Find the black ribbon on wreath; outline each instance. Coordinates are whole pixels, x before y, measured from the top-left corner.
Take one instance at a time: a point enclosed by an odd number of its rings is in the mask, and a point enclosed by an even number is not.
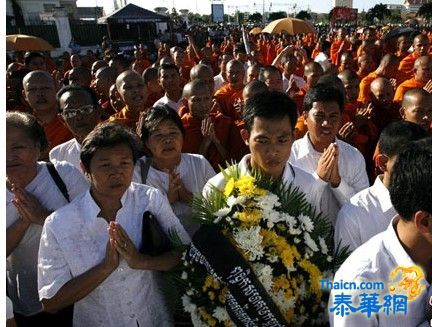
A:
[[[206,225],[203,225],[195,234],[192,242],[187,252],[186,260],[192,264],[203,265],[212,276],[227,286],[229,291],[226,302],[226,308],[228,313],[233,321],[237,326],[260,327],[274,327],[289,326],[283,316],[246,261],[225,236],[221,232],[218,228]]]

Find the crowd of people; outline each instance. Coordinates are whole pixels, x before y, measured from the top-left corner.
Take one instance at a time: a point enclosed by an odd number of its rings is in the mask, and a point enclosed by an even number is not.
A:
[[[341,315],[329,310],[331,326],[428,326],[432,318],[430,304],[432,273],[432,33],[425,30],[386,39],[381,31],[366,27],[359,33],[341,28],[325,33],[290,36],[262,34],[249,35],[238,30],[220,40],[209,37],[198,47],[192,35],[187,35],[185,44],[173,45],[160,40],[154,63],[145,47],[137,46],[132,58],[113,50],[108,39],[104,37],[101,57],[90,51],[85,55],[65,53],[60,68],[48,54],[36,52],[17,53],[7,67],[6,160],[6,192],[7,296],[11,299],[14,319],[18,326],[97,326],[174,326],[172,311],[161,291],[161,271],[170,270],[181,262],[181,254],[170,250],[154,257],[141,252],[143,213],[151,212],[167,235],[174,228],[183,244],[188,244],[201,225],[192,218],[191,204],[194,196],[212,187],[223,188],[223,174],[218,172],[233,161],[245,175],[257,168],[272,177],[296,185],[316,209],[325,215],[334,228],[334,243],[340,247],[347,246],[352,253],[336,274],[336,280],[363,281],[386,280],[390,271],[398,266],[420,266],[424,274],[423,293],[409,304],[408,315],[396,317],[384,313]],[[337,296],[332,291],[329,304],[337,304]]]

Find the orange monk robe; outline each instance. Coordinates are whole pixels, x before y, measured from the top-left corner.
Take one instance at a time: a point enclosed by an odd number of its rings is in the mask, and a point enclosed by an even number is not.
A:
[[[367,76],[368,74],[364,72],[357,71],[356,73],[360,80],[361,80]]]
[[[57,67],[53,59],[49,57],[46,57],[45,60],[46,64],[47,72],[51,74],[53,73],[53,71],[57,69]]]
[[[395,55],[400,61],[405,58],[405,57],[409,55],[409,53],[405,52],[402,53],[400,50],[397,50],[395,54]]]
[[[242,159],[244,155],[248,154],[250,152],[249,148],[245,143],[242,138],[240,132],[241,130],[246,128],[243,118],[238,120],[234,121],[230,134],[229,144],[230,146],[230,159],[238,162]]]
[[[370,73],[365,77],[361,80],[359,87],[359,92],[358,101],[362,103],[366,103],[370,101],[370,86],[374,79],[380,77],[375,71]]]
[[[235,90],[229,83],[224,85],[216,92],[214,96],[219,104],[221,113],[235,120],[240,119],[240,114],[238,110],[241,108],[243,87],[239,90]]]
[[[276,56],[276,46],[271,42],[269,42],[267,47],[266,60],[267,65],[271,65]]]
[[[408,74],[412,74],[413,72],[415,60],[419,58],[421,56],[415,52],[413,52],[401,60],[399,66],[399,70]]]
[[[308,85],[306,84],[300,88],[300,90],[295,93],[293,99],[296,104],[297,110],[297,112],[301,115],[303,112],[304,107],[303,106],[303,101],[306,94],[309,89]]]
[[[314,48],[311,55],[311,58],[314,60],[317,55],[319,54],[320,50],[318,48]]]
[[[61,119],[57,115],[51,122],[47,123],[43,123],[39,121],[39,123],[43,126],[49,145],[49,150],[56,146],[65,142],[73,138],[72,134]]]
[[[162,91],[158,92],[149,93],[145,104],[144,107],[144,108],[148,108],[152,107],[155,102],[164,96],[164,92]]]
[[[134,131],[136,131],[137,125],[139,118],[141,112],[137,112],[129,110],[128,106],[125,106],[122,110],[109,117],[108,121],[113,122],[115,122],[129,127]]]
[[[144,58],[139,58],[141,59],[136,59],[135,62],[140,64],[141,66],[142,64],[143,70],[144,70],[149,67],[151,66],[151,62],[148,60]]]
[[[415,80],[415,78],[410,78],[412,79],[407,80],[402,83],[397,87],[393,101],[396,103],[401,103],[403,99],[404,94],[409,90],[417,88],[423,88],[426,84],[426,83],[419,81]]]
[[[185,133],[182,151],[184,153],[193,153],[198,154],[200,146],[203,140],[203,136],[201,131],[202,121],[192,117],[191,113],[186,113],[181,119],[185,129]],[[216,136],[222,146],[230,153],[229,142],[230,131],[232,128],[232,120],[220,113],[213,114],[213,112],[210,116],[214,124],[214,128]],[[214,169],[219,170],[218,165],[226,166],[225,165],[226,158],[223,158],[218,151],[215,145],[212,143],[209,147],[207,152],[204,156],[210,163]]]
[[[109,117],[110,116],[116,113],[116,110],[111,106],[110,99],[102,98],[98,101],[98,102],[103,111],[104,114]]]
[[[72,66],[69,59],[67,60],[63,60],[62,67],[62,72],[65,73],[71,69],[72,69]]]
[[[332,63],[337,66],[339,65],[340,54],[341,54],[346,51],[348,51],[350,47],[350,43],[348,41],[344,41],[344,43],[341,51],[339,53],[339,50],[341,46],[343,41],[335,40],[334,42],[333,40],[330,50],[330,58]]]

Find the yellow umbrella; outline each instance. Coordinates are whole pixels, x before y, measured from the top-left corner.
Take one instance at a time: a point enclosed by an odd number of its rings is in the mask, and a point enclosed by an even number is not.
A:
[[[256,27],[252,28],[249,32],[249,34],[254,35],[258,34],[262,32],[262,28],[260,27]]]
[[[272,22],[267,25],[262,31],[262,33],[268,33],[272,34],[283,33],[291,34],[292,35],[304,33],[316,33],[315,29],[312,24],[306,21],[300,19],[292,18],[282,18],[284,19],[279,19]]]
[[[22,34],[16,34],[12,35],[6,35],[6,50],[23,51],[29,50],[36,51],[50,51],[55,48],[45,40],[35,36],[31,36]]]

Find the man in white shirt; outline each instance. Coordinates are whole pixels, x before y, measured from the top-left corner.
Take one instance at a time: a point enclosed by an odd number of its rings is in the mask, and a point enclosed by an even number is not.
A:
[[[249,147],[251,154],[245,155],[238,165],[241,174],[250,174],[251,169],[260,169],[266,174],[276,179],[281,179],[286,183],[292,183],[304,193],[307,201],[319,211],[327,215],[328,191],[325,183],[319,183],[307,172],[287,162],[289,157],[294,137],[293,133],[297,118],[295,103],[285,94],[280,92],[265,91],[251,97],[246,103],[243,115],[246,128],[241,130],[241,137]],[[209,180],[202,193],[206,194],[210,191],[212,186],[223,189],[225,183],[224,175],[220,173]]]
[[[410,144],[399,154],[393,167],[389,189],[391,200],[398,214],[390,223],[387,230],[375,236],[355,250],[336,273],[334,280],[350,287],[339,289],[333,288],[330,295],[329,310],[331,326],[347,326],[351,327],[378,326],[394,327],[429,326],[432,318],[428,309],[428,304],[432,278],[432,139],[428,138]],[[383,284],[379,287],[366,287],[368,282],[379,282]],[[329,283],[321,282],[324,286]]]
[[[57,95],[57,99],[60,110],[60,116],[74,136],[74,138],[53,148],[50,152],[49,155],[51,161],[66,161],[81,171],[80,164],[80,156],[81,144],[84,139],[94,128],[100,121],[101,117],[101,113],[96,96],[90,88],[85,88],[77,86],[66,86],[59,91]]]
[[[220,56],[219,63],[220,72],[218,75],[214,76],[214,92],[215,92],[220,89],[223,85],[229,83],[226,79],[226,66],[229,61],[233,59],[233,56],[229,54],[222,54],[224,55]]]
[[[369,186],[365,165],[365,161],[361,153],[354,147],[336,138],[338,132],[341,125],[342,113],[344,106],[344,96],[341,91],[331,86],[321,84],[317,84],[308,91],[304,100],[304,118],[308,131],[304,137],[294,142],[291,153],[290,162],[300,167],[313,175],[318,182],[328,184],[335,199],[332,205],[337,214],[338,208],[349,200],[353,195]]]
[[[396,214],[396,212],[390,200],[390,195],[388,189],[390,183],[391,171],[398,154],[406,143],[427,137],[426,131],[418,125],[407,121],[400,121],[392,123],[385,128],[382,132],[378,143],[380,151],[378,158],[380,168],[384,173],[378,176],[372,186],[358,193],[351,198],[349,202],[344,205],[339,212],[336,223],[335,236],[335,244],[341,243],[342,246],[349,246],[351,252],[375,235],[386,230],[391,220]]]
[[[154,103],[153,107],[154,106],[165,104],[172,108],[173,110],[178,111],[182,103],[182,88],[180,85],[180,76],[178,68],[173,64],[162,64],[158,70],[158,75],[159,83],[165,91],[165,95]]]

